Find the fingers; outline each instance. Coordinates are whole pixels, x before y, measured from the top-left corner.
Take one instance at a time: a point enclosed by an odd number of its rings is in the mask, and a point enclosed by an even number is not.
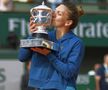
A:
[[[30,27],[32,24],[36,24],[33,22],[33,17],[30,17]]]
[[[31,16],[30,19],[31,20],[34,18]]]
[[[30,31],[33,32],[37,30],[36,26],[37,25],[31,22],[30,23]]]
[[[34,51],[42,54],[45,55],[49,54],[51,51],[48,49],[44,48],[40,48],[36,47],[38,48],[32,48],[30,49]]]
[[[35,32],[37,30],[36,25],[33,21],[33,17],[30,17],[30,30],[31,32]]]
[[[30,23],[30,29],[34,29],[36,26],[36,24],[32,23]]]

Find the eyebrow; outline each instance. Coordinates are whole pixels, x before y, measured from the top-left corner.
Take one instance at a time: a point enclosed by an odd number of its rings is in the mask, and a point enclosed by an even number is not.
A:
[[[63,14],[64,14],[64,12],[59,10],[55,9],[55,11],[59,12]]]

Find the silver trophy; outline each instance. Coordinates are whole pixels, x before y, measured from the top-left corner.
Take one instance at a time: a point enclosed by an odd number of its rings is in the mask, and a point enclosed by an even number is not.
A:
[[[43,3],[45,2],[42,2],[42,5],[40,5],[31,9],[30,11],[31,15],[33,18],[33,22],[36,23],[36,28],[37,28],[35,32],[32,33],[32,38],[30,39],[21,39],[20,42],[20,47],[42,47],[57,51],[58,51],[58,47],[57,44],[49,40],[48,33],[46,29],[46,27],[50,26],[51,25],[52,15],[52,9],[48,7]]]

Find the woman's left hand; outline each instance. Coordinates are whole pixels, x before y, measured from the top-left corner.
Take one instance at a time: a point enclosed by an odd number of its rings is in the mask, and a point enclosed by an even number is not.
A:
[[[38,48],[32,48],[30,49],[44,55],[47,55],[52,51],[46,48],[40,48],[36,47]]]

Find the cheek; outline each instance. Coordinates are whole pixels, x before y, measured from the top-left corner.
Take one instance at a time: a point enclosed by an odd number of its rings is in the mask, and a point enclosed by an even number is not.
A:
[[[62,17],[57,17],[55,20],[56,24],[64,24],[65,22],[64,18]]]
[[[63,18],[61,17],[56,17],[56,19],[55,20],[59,22],[63,21]]]

